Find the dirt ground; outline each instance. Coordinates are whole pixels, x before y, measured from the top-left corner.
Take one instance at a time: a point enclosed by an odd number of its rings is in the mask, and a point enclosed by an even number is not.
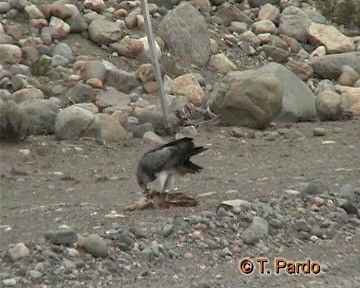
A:
[[[286,139],[281,135],[274,141],[266,141],[264,135],[257,135],[254,139],[230,137],[230,129],[217,126],[199,127],[195,142],[210,148],[205,154],[196,157],[196,162],[205,167],[201,174],[188,176],[175,182],[177,189],[200,200],[200,205],[193,207],[124,212],[124,208],[140,197],[140,190],[136,183],[135,170],[139,158],[151,146],[142,144],[139,140],[131,140],[125,145],[112,145],[113,150],[90,140],[82,140],[77,142],[57,141],[51,136],[33,137],[20,144],[0,143],[1,154],[0,159],[1,200],[0,211],[0,250],[6,249],[9,244],[40,238],[44,232],[57,228],[63,224],[69,225],[79,233],[95,233],[100,228],[109,228],[113,222],[118,222],[125,227],[135,223],[155,227],[175,217],[187,217],[201,211],[212,211],[224,200],[241,198],[250,201],[256,198],[267,200],[282,196],[285,189],[296,189],[300,184],[318,178],[329,181],[335,190],[346,183],[360,188],[360,119],[356,116],[353,120],[344,122],[310,123],[293,124],[291,128],[300,133],[301,137],[292,140]],[[302,261],[309,258],[331,268],[329,272],[311,276],[301,275],[289,276],[284,273],[280,276],[261,274],[256,271],[248,275],[239,272],[238,261],[243,257],[249,256],[245,250],[231,261],[221,265],[214,260],[210,265],[207,254],[194,249],[195,258],[171,261],[147,278],[137,280],[128,286],[125,278],[123,285],[129,287],[190,287],[194,280],[213,279],[223,287],[256,287],[265,286],[310,287],[360,287],[359,267],[360,261],[360,237],[354,237],[349,241],[345,241],[346,234],[341,239],[313,243],[307,241],[304,246],[285,248],[281,251],[252,257],[266,257],[272,261],[276,256],[292,261]],[[181,284],[171,276],[181,269],[187,276]],[[326,137],[315,137],[312,130],[316,127],[326,128]],[[118,219],[103,218],[113,209],[126,217]],[[280,124],[268,130],[280,131],[287,130],[284,125]],[[198,196],[207,192],[217,192],[205,197]],[[334,143],[322,144],[331,139]]]

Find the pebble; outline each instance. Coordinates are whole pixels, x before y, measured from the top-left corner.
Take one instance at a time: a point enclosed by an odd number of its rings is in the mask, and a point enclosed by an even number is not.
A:
[[[327,135],[326,134],[326,132],[325,128],[321,128],[317,127],[318,128],[314,128],[313,133],[313,135],[319,137]]]
[[[21,258],[28,256],[30,253],[29,249],[26,247],[24,243],[18,243],[13,247],[8,250],[8,253],[11,259],[11,260],[15,261]]]
[[[12,287],[16,286],[17,282],[18,281],[14,278],[10,278],[8,279],[4,279],[2,282],[2,283],[4,286],[5,287]]]
[[[249,227],[246,228],[243,232],[241,236],[241,237],[245,244],[252,245],[253,245],[259,241],[260,239],[265,238],[268,234],[269,230],[268,226],[268,222],[264,219],[260,217],[256,216],[254,216],[252,222]]]
[[[63,228],[65,229],[61,229],[54,231],[49,231],[45,233],[44,234],[45,239],[50,242],[54,244],[60,244],[58,245],[64,244],[66,245],[75,243],[78,239],[77,233],[76,233],[74,229],[70,228]]]
[[[97,257],[106,257],[108,254],[108,248],[105,242],[99,235],[95,234],[92,234],[87,237],[86,238],[83,244],[83,246],[84,250],[91,254],[92,256]]]
[[[166,224],[162,229],[162,234],[164,238],[165,236],[165,238],[169,236],[174,232],[174,228],[173,225],[169,224]]]
[[[299,231],[303,231],[308,232],[311,230],[311,226],[309,225],[308,224],[306,220],[304,219],[297,219],[295,222],[294,226],[295,230]]]

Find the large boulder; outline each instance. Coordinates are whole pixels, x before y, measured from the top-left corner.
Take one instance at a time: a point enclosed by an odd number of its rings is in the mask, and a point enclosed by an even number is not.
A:
[[[122,28],[120,23],[116,22],[110,21],[103,17],[99,17],[97,18],[91,22],[88,28],[89,34],[90,39],[94,42],[98,44],[106,44],[118,41],[119,40],[123,37],[123,28]]]
[[[211,109],[220,116],[222,123],[226,125],[243,126],[258,129],[265,129],[277,115],[281,111],[282,105],[282,99],[284,91],[283,85],[276,77],[269,75],[263,75],[253,70],[247,71],[237,71],[229,72],[222,82],[216,83],[208,103]]]
[[[327,25],[314,22],[308,27],[308,40],[314,45],[324,45],[329,53],[340,53],[351,52],[355,50],[355,45],[353,40],[349,37],[343,34],[335,27],[331,25]]]
[[[194,6],[188,2],[183,2],[166,15],[159,25],[159,34],[173,55],[178,57],[188,63],[192,63],[203,66],[207,63],[210,52],[210,36],[207,25],[204,18]]]
[[[320,121],[333,121],[337,120],[341,117],[342,113],[344,110],[342,105],[343,101],[343,96],[333,91],[325,90],[316,96],[316,102],[315,100],[316,108]]]
[[[314,58],[309,61],[309,63],[313,68],[314,72],[318,74],[324,78],[331,79],[336,79],[340,76],[343,71],[343,66],[345,65],[350,66],[354,69],[360,74],[360,52],[347,52],[349,53],[334,54],[321,57]]]
[[[31,134],[35,135],[42,134],[53,134],[55,131],[55,120],[59,111],[60,102],[56,97],[52,97],[49,99],[42,99],[36,98],[27,100],[17,105],[18,110],[22,113],[26,114],[29,128]]]
[[[310,121],[315,121],[317,117],[316,115],[315,102],[315,96],[308,86],[295,74],[288,69],[284,66],[280,64],[276,63],[270,63],[263,66],[257,70],[259,74],[268,75],[274,75],[283,83],[285,87],[285,91],[283,99],[282,111],[276,118],[276,120],[281,121],[287,122]]]
[[[293,6],[287,6],[282,12],[279,19],[279,33],[281,33],[294,38],[299,41],[304,42],[307,38],[307,34],[308,28],[312,22],[312,21],[304,11],[297,7]]]
[[[94,133],[93,127],[95,120],[95,115],[90,111],[86,109],[74,106],[71,106],[66,108],[59,112],[56,118],[55,127],[55,135],[58,140],[77,140],[81,138],[87,136],[91,137],[95,137],[97,133]]]

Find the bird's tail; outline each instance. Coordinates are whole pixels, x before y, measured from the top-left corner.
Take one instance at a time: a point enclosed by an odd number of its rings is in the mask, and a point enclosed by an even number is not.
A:
[[[194,147],[189,153],[189,155],[190,157],[201,153],[207,150],[208,150],[208,148],[201,146],[197,147]]]
[[[184,163],[183,167],[187,170],[182,172],[189,173],[195,173],[199,172],[204,168],[194,163],[189,160],[188,160],[184,162]]]

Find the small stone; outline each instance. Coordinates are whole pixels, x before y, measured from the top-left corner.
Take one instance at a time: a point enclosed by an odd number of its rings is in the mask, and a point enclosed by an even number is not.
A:
[[[150,131],[146,131],[143,136],[143,140],[144,144],[165,144],[165,141],[159,136],[154,132]]]
[[[316,179],[312,181],[300,192],[301,196],[314,195],[320,194],[330,190],[330,186],[329,182],[326,181],[321,179]]]
[[[72,228],[67,228],[63,229],[60,229],[56,231],[49,231],[44,234],[45,239],[51,243],[60,245],[63,244],[67,245],[75,243],[78,239],[77,234]]]
[[[196,126],[191,125],[189,126],[187,126],[183,128],[183,132],[186,137],[190,137],[192,138],[196,136],[197,135],[197,131],[195,127]]]
[[[313,242],[316,242],[319,238],[319,237],[315,235],[311,235],[313,236],[310,236],[310,240]]]
[[[66,248],[66,250],[65,250],[67,255],[70,257],[73,257],[74,258],[79,256],[80,254],[76,249],[72,248]]]
[[[108,250],[107,246],[105,242],[99,235],[95,234],[92,234],[87,237],[86,238],[83,244],[83,248],[89,253],[95,257],[106,257],[108,254]]]
[[[155,130],[154,125],[151,123],[145,123],[138,125],[133,132],[133,136],[137,138],[143,138],[144,134],[149,131],[154,132]]]
[[[214,250],[219,249],[220,247],[220,245],[213,240],[211,239],[205,239],[204,242],[207,246],[209,249]]]
[[[324,136],[326,135],[326,132],[325,128],[320,128],[316,127],[318,128],[314,128],[313,133],[314,136],[319,136],[317,137]]]
[[[129,232],[133,233],[136,236],[134,237],[141,238],[147,238],[147,236],[146,231],[140,228],[132,226],[129,230]]]
[[[28,276],[29,274],[30,278],[36,279],[40,278],[43,274],[40,272],[35,270],[32,270],[28,271]]]
[[[303,231],[308,232],[311,230],[311,226],[309,225],[308,224],[306,220],[304,219],[297,219],[295,222],[294,226],[295,230],[299,231]]]
[[[174,232],[174,228],[173,225],[169,224],[166,224],[162,229],[162,234],[164,238],[165,236],[165,238],[169,236]]]
[[[2,280],[2,284],[6,287],[11,287],[16,286],[17,280],[14,278],[9,278],[11,279],[6,279]]]
[[[18,243],[13,247],[8,250],[9,255],[11,259],[12,260],[14,261],[24,257],[28,256],[30,253],[29,249],[26,247],[24,243]]]
[[[281,228],[282,226],[282,222],[280,220],[276,219],[272,219],[269,221],[269,225],[275,228]]]
[[[264,219],[260,217],[254,215],[253,220],[253,221],[250,226],[245,229],[242,235],[242,238],[245,244],[252,245],[256,243],[262,238],[266,237],[268,234],[268,222]]]

